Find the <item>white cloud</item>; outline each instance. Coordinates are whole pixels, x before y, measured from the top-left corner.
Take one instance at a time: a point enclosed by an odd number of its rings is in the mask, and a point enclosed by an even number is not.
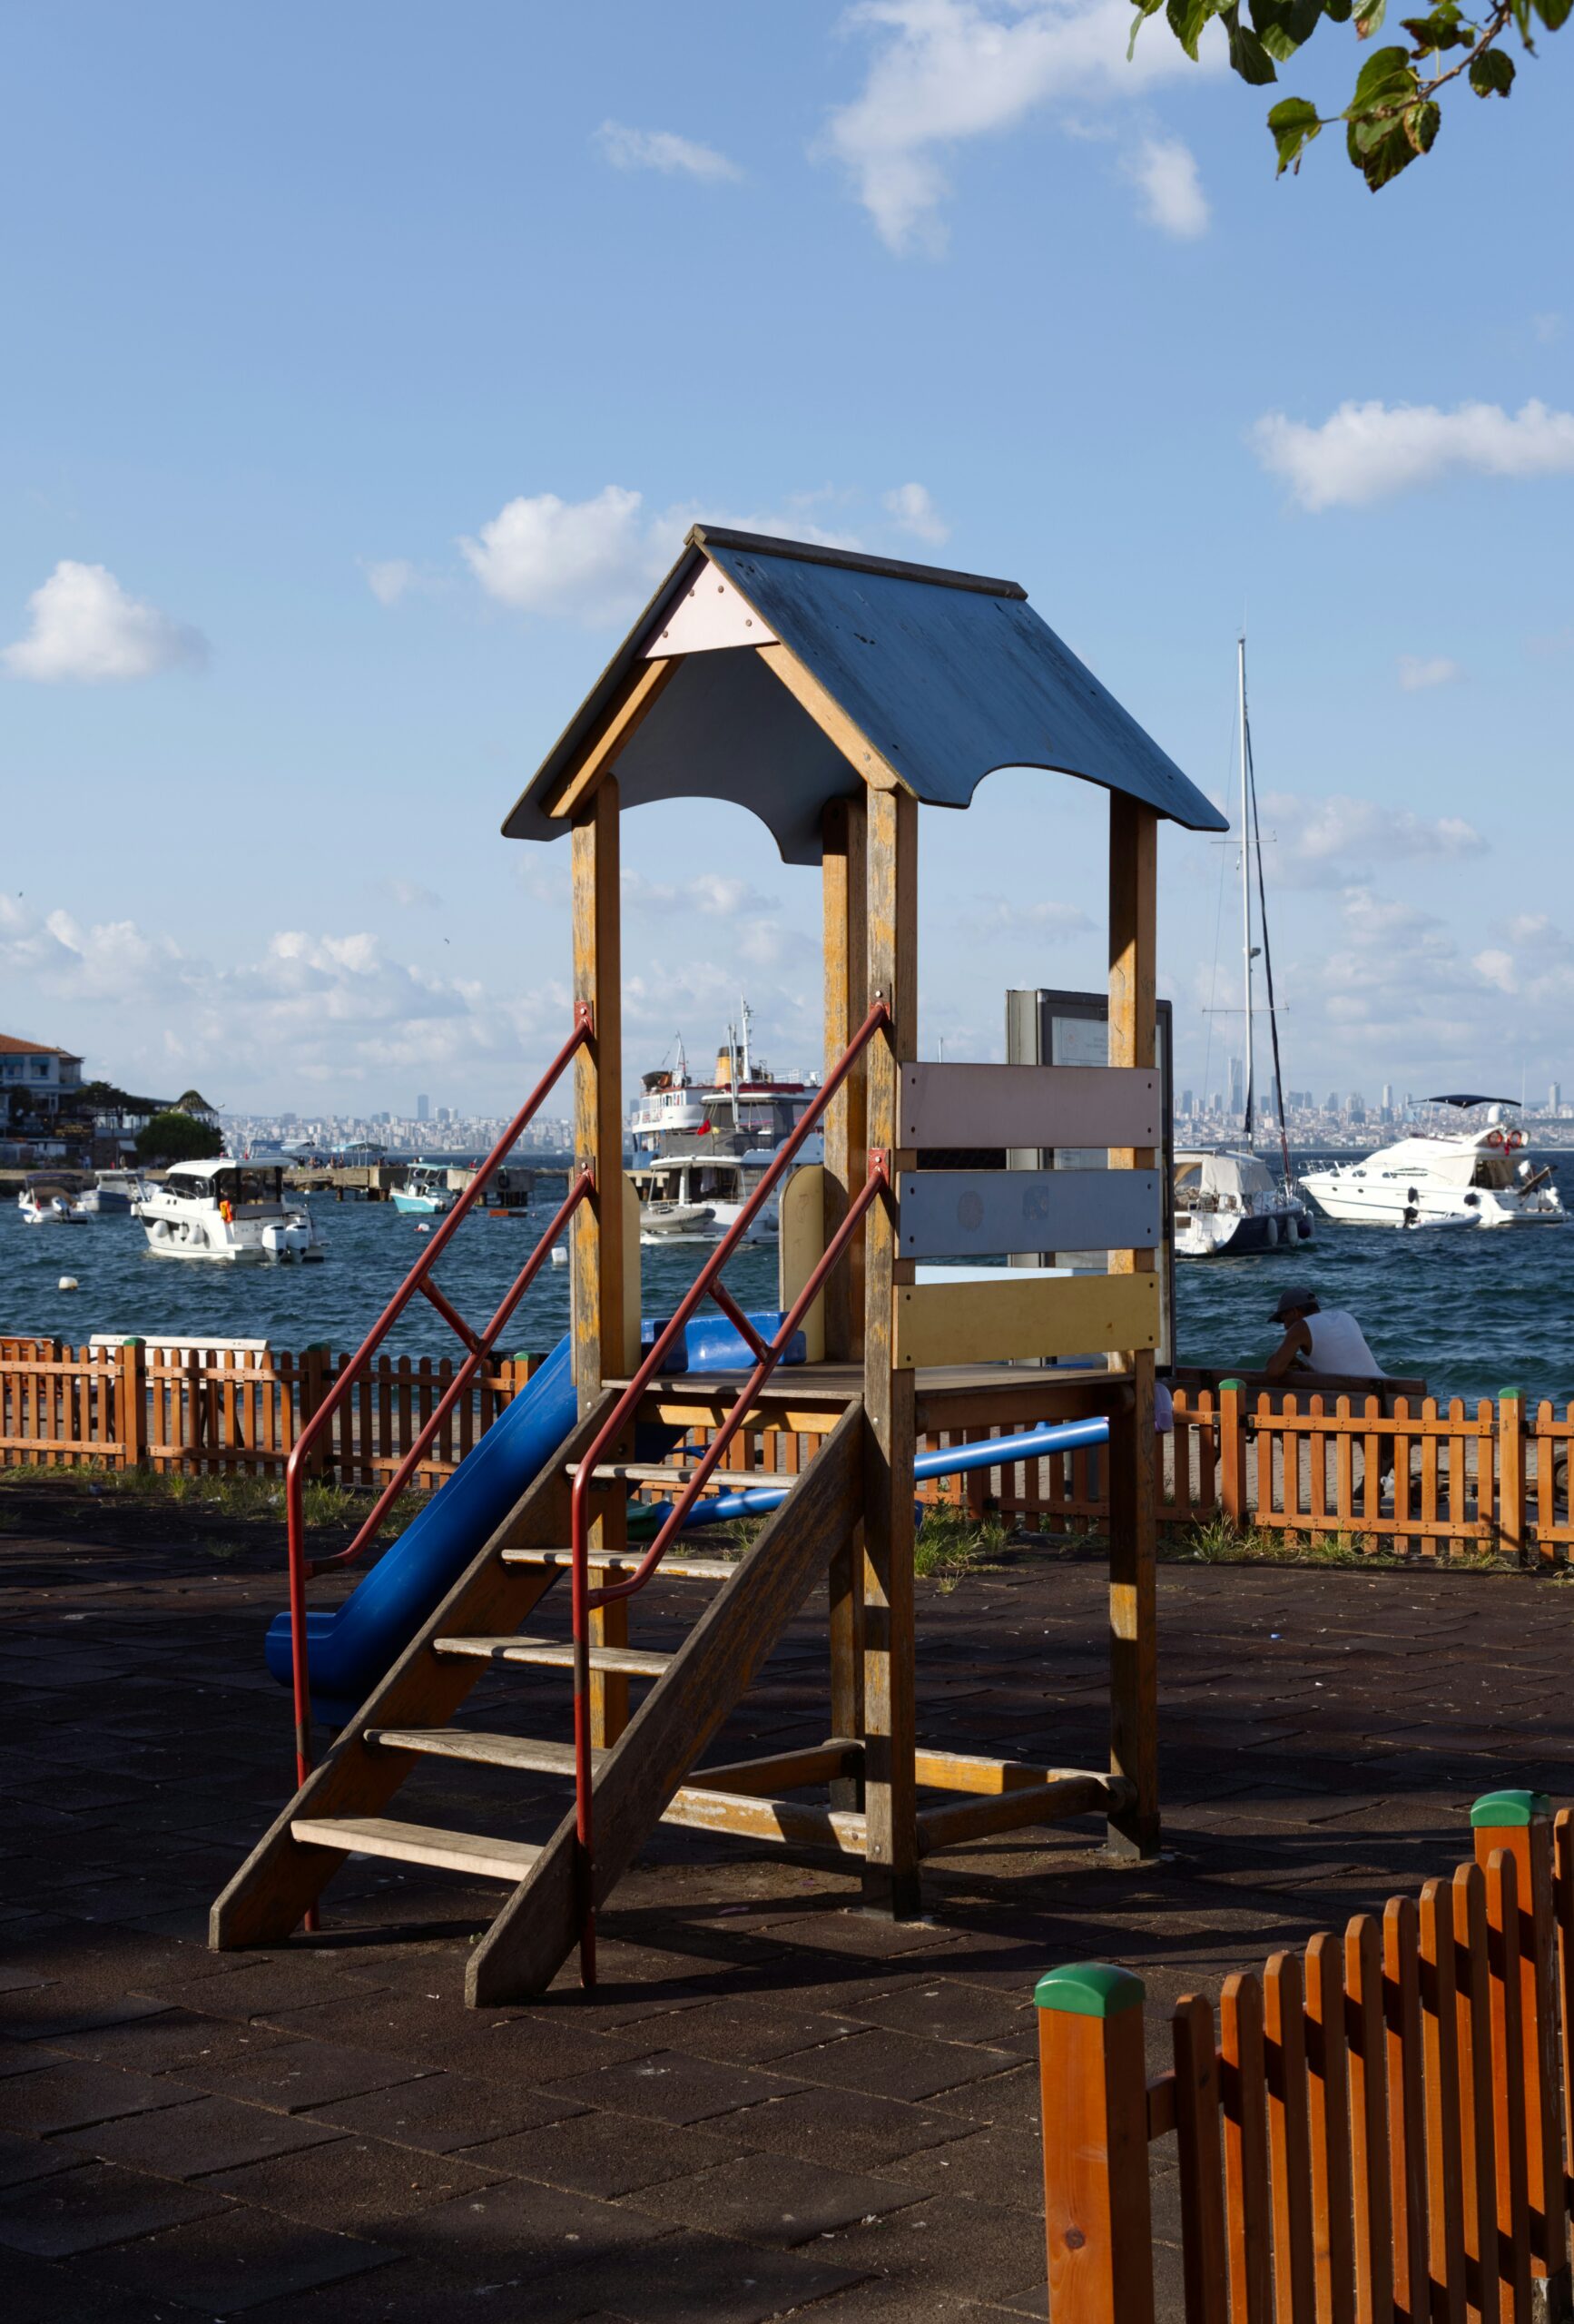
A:
[[[1430,486],[1452,470],[1519,479],[1574,472],[1574,416],[1532,399],[1511,417],[1499,405],[1469,402],[1448,412],[1434,407],[1346,401],[1320,427],[1290,420],[1282,413],[1269,413],[1256,422],[1252,438],[1261,465],[1285,478],[1296,501],[1312,513],[1337,506],[1360,507],[1402,491]]]
[[[1465,675],[1462,667],[1456,660],[1444,656],[1428,657],[1403,655],[1399,658],[1398,674],[1400,686],[1406,691],[1426,690],[1456,682]]]
[[[673,563],[689,527],[703,517],[740,530],[799,538],[829,546],[857,547],[856,538],[845,530],[827,528],[807,512],[834,495],[815,492],[790,498],[783,511],[735,517],[687,503],[647,515],[641,492],[610,484],[587,500],[567,503],[553,493],[517,497],[480,529],[478,538],[462,538],[460,549],[486,593],[518,612],[573,619],[595,627],[631,617]]]
[[[380,882],[381,892],[398,908],[405,911],[431,910],[439,906],[443,899],[434,891],[420,883],[401,878],[390,877]]]
[[[391,607],[415,586],[418,577],[416,566],[410,561],[403,558],[371,560],[362,558],[359,562],[369,586],[380,604]]]
[[[972,909],[962,916],[961,927],[974,937],[1031,935],[1042,941],[1057,942],[1090,931],[1095,923],[1079,907],[1060,901],[1039,901],[1026,904],[1017,903],[999,895],[976,897]]]
[[[106,566],[64,559],[28,601],[33,624],[28,635],[5,648],[1,658],[13,676],[46,683],[75,680],[91,683],[143,678],[175,667],[199,668],[205,664],[209,648],[199,632],[175,622],[147,603],[131,597]]]
[[[1145,140],[1128,171],[1140,192],[1146,221],[1176,239],[1196,239],[1207,232],[1211,212],[1202,186],[1195,157],[1179,138],[1153,136]]]
[[[851,29],[870,31],[878,42],[862,91],[829,120],[823,147],[846,168],[882,240],[896,252],[920,248],[937,255],[945,244],[938,211],[950,190],[939,156],[962,140],[1010,131],[1047,103],[1067,98],[1140,96],[1160,78],[1195,71],[1172,37],[1149,34],[1126,59],[1132,15],[1127,0],[859,0],[842,21]],[[1205,67],[1216,65],[1220,44],[1209,41],[1203,52]]]
[[[733,919],[743,916],[757,917],[772,913],[776,908],[774,901],[740,878],[707,872],[684,882],[661,882],[635,871],[625,869],[621,876],[622,897],[626,909],[663,913],[681,910],[713,919]]]
[[[1265,841],[1275,842],[1268,854],[1272,884],[1303,887],[1344,887],[1369,881],[1374,872],[1397,861],[1455,860],[1484,854],[1490,843],[1471,824],[1459,817],[1426,818],[1409,809],[1394,809],[1340,793],[1313,798],[1289,793],[1268,793],[1261,803]]]
[[[489,595],[519,612],[561,614],[594,623],[615,617],[653,586],[675,547],[669,537],[654,537],[650,521],[642,517],[642,494],[609,484],[592,498],[572,504],[551,493],[515,497],[480,530],[478,539],[463,538],[461,549],[480,584]]]
[[[932,546],[939,546],[949,538],[950,527],[939,513],[926,487],[915,481],[899,487],[884,495],[883,506],[900,529]]]
[[[652,170],[666,174],[679,174],[711,182],[742,180],[743,172],[720,151],[669,132],[639,130],[607,119],[596,133],[596,141],[606,161],[622,171]]]

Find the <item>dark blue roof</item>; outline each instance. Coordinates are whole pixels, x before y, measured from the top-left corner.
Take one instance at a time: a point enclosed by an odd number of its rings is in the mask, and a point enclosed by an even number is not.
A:
[[[965,809],[982,777],[1001,766],[1038,767],[1082,778],[1136,798],[1190,829],[1224,830],[1227,822],[1035,612],[1016,584],[696,526],[683,556],[504,825],[508,836],[550,839],[567,828],[538,804],[568,771],[638,660],[644,644],[708,556],[922,803]],[[693,795],[731,799],[755,811],[772,829],[785,861],[818,862],[822,805],[858,788],[855,770],[750,647],[690,654],[616,760],[623,804]]]

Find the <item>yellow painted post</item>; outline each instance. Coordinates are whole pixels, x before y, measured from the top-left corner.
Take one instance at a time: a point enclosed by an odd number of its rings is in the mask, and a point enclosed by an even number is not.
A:
[[[1048,2303],[1053,2324],[1153,2324],[1155,2313],[1142,1980],[1125,1970],[1091,1963],[1064,1966],[1041,1977],[1035,1991],[1038,2023]]]

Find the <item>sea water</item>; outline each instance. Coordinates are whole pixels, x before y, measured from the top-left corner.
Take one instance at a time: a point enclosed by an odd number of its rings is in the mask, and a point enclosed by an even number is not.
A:
[[[1346,1226],[1318,1219],[1315,1240],[1294,1251],[1177,1264],[1177,1344],[1181,1362],[1257,1367],[1282,1336],[1268,1315],[1287,1285],[1311,1283],[1324,1306],[1351,1309],[1380,1361],[1392,1372],[1425,1377],[1433,1394],[1477,1399],[1513,1384],[1561,1403],[1574,1400],[1574,1225],[1429,1233]],[[227,1264],[153,1257],[139,1221],[122,1216],[70,1226],[26,1226],[14,1203],[0,1203],[0,1336],[44,1336],[81,1344],[93,1334],[263,1339],[292,1352],[318,1341],[353,1350],[399,1285],[428,1239],[389,1204],[311,1202],[327,1249],[321,1264]],[[438,1285],[474,1324],[487,1321],[504,1296],[558,1199],[548,1180],[526,1219],[467,1216],[437,1265]],[[568,1269],[546,1264],[498,1342],[504,1351],[547,1351],[568,1327]],[[646,1316],[670,1312],[712,1246],[681,1242],[641,1246],[642,1305]],[[776,1244],[768,1240],[743,1247],[728,1267],[728,1288],[746,1309],[776,1304]],[[389,1352],[437,1356],[459,1344],[425,1300],[417,1296],[388,1336]],[[61,1275],[77,1278],[76,1291],[58,1290]]]

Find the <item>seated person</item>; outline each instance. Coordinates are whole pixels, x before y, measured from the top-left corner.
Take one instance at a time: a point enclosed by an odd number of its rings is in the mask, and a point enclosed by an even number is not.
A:
[[[1297,1366],[1322,1374],[1355,1377],[1381,1378],[1383,1370],[1373,1355],[1354,1316],[1348,1310],[1321,1310],[1314,1288],[1299,1285],[1284,1291],[1268,1320],[1284,1324],[1284,1336],[1264,1367],[1269,1378],[1282,1377]]]

